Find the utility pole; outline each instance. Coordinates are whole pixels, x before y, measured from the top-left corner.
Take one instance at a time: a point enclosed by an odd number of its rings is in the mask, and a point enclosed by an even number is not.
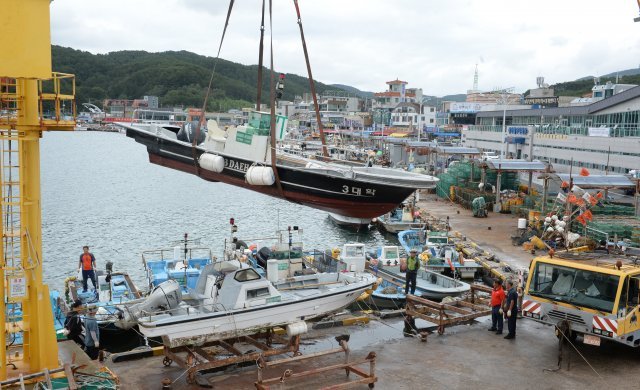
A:
[[[530,135],[529,144],[528,160],[529,162],[533,161],[534,143],[535,130],[535,126],[529,126],[529,131]],[[533,171],[529,171],[528,178],[528,195],[532,195],[532,187]]]

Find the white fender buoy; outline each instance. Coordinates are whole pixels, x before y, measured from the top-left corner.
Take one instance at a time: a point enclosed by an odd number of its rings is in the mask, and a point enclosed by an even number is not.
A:
[[[203,153],[199,159],[199,164],[201,168],[218,173],[222,172],[224,168],[224,158],[218,155],[207,153]]]
[[[253,185],[264,185],[269,186],[275,184],[275,177],[273,171],[271,167],[261,166],[252,166],[247,170],[245,178],[248,184]]]

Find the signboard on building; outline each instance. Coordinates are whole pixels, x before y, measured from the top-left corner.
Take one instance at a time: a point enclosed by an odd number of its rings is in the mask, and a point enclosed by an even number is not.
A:
[[[478,103],[458,102],[453,102],[450,106],[449,113],[476,113],[481,110],[482,104]]]
[[[597,137],[610,137],[610,128],[606,127],[599,127],[597,128],[593,127],[589,127],[588,130],[588,136]]]
[[[507,134],[511,135],[526,136],[529,134],[529,130],[528,126],[507,126]]]
[[[524,104],[529,105],[538,105],[548,107],[557,107],[558,105],[558,97],[556,96],[552,96],[550,97],[525,97],[524,100]]]
[[[453,118],[461,118],[466,119],[475,117],[474,116],[474,114],[470,113],[452,113],[451,116]]]

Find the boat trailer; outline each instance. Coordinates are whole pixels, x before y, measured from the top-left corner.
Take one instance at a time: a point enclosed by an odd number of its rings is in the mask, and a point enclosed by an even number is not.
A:
[[[270,330],[250,336],[242,336],[225,340],[219,340],[196,346],[183,345],[178,347],[170,348],[165,342],[163,365],[168,366],[175,362],[181,368],[185,370],[187,383],[191,384],[196,383],[199,375],[214,372],[230,366],[248,366],[257,363],[258,379],[255,385],[259,390],[269,389],[271,384],[281,384],[288,380],[320,374],[331,370],[344,369],[348,378],[350,373],[356,374],[359,378],[329,387],[335,389],[351,387],[355,384],[368,384],[371,389],[377,380],[375,373],[375,366],[376,354],[372,351],[363,359],[350,362],[350,351],[347,343],[349,336],[340,336],[335,339],[341,344],[339,348],[302,355],[299,350],[300,342],[300,335],[292,336],[288,340]],[[341,352],[345,352],[345,363],[297,372],[290,368],[285,369],[280,377],[264,379],[264,371],[268,368],[284,364],[299,362]],[[355,366],[361,365],[369,362],[370,367],[369,374]],[[268,358],[292,353],[292,356],[287,356],[273,360]]]
[[[412,295],[407,295],[406,300],[406,322],[411,329],[416,330],[415,323],[415,318],[419,318],[437,325],[437,331],[440,335],[444,334],[446,327],[468,322],[477,318],[491,314],[488,298],[482,297],[480,293],[487,294],[491,293],[491,287],[473,284],[471,288],[470,292],[463,297],[449,302],[437,302]]]

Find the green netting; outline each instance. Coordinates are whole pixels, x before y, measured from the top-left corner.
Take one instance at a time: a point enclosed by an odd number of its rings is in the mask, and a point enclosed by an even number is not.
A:
[[[112,376],[107,373],[100,372],[93,375],[85,375],[78,373],[74,378],[74,379],[81,390],[102,390],[115,389],[120,388]],[[41,382],[37,383],[34,389],[49,389],[53,390],[62,389],[69,389],[69,384],[67,378],[52,378],[51,381],[52,387],[47,387],[45,383]]]
[[[469,189],[472,193],[477,193],[476,196],[483,196],[486,194],[478,192],[478,188],[481,177],[481,168],[474,166],[469,162],[463,161],[450,166],[447,172],[438,176],[440,180],[436,188],[436,194],[441,197],[445,198],[449,198],[451,193],[451,187],[459,187]],[[517,178],[517,174],[513,172],[503,172],[501,176],[501,190],[518,190],[519,182]],[[486,175],[487,184],[497,186],[497,171],[493,170],[487,170]]]

